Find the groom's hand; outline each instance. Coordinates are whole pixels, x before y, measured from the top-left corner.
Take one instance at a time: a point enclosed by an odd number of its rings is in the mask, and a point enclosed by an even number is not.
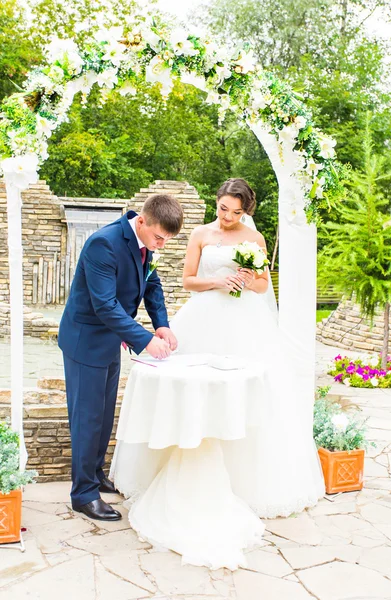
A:
[[[167,342],[160,338],[155,335],[146,347],[146,351],[154,358],[158,359],[162,359],[166,358],[170,356],[171,352],[170,348]]]
[[[165,327],[160,327],[155,331],[155,335],[159,338],[165,341],[169,346],[171,350],[172,351],[176,350],[178,345],[177,339],[170,329],[171,328]]]

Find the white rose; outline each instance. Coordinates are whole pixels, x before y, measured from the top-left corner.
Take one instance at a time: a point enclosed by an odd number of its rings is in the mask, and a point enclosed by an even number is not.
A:
[[[331,419],[332,422],[335,428],[338,430],[345,432],[347,427],[349,423],[349,420],[347,416],[343,414],[335,414]]]

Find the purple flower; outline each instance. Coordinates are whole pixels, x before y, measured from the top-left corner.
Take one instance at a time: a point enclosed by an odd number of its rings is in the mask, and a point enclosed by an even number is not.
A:
[[[364,381],[368,381],[370,379],[370,375],[369,374],[365,374],[362,376]]]
[[[337,360],[341,360],[341,358],[342,358],[340,354],[336,356],[334,360],[337,361]]]
[[[360,366],[360,367],[357,368],[356,373],[357,374],[361,376],[364,374],[364,368]]]
[[[352,374],[355,373],[356,367],[355,369],[355,365],[351,363],[346,369],[346,373],[348,374]]]
[[[342,380],[343,374],[341,374],[343,373],[339,374],[336,376],[334,378],[335,381],[342,382]]]

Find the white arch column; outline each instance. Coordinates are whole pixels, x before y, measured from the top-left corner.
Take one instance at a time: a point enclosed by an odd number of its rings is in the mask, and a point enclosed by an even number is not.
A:
[[[8,243],[10,289],[11,350],[11,427],[19,434],[20,452],[20,470],[24,470],[27,460],[27,453],[25,445],[23,427],[23,369],[24,365],[23,356],[23,259],[22,236],[22,217],[21,213],[22,203],[21,192],[27,189],[30,184],[35,183],[38,179],[37,171],[38,159],[36,155],[32,154],[6,159],[1,162],[1,167],[3,171],[6,187],[7,205]]]
[[[298,372],[303,398],[303,415],[308,417],[308,424],[312,426],[312,410],[315,386],[316,300],[316,228],[314,224],[308,224],[304,210],[305,198],[300,185],[295,176],[297,169],[294,152],[288,148],[282,149],[275,136],[269,133],[261,122],[249,125],[268,155],[276,175],[279,186],[279,327],[289,341],[295,366]]]

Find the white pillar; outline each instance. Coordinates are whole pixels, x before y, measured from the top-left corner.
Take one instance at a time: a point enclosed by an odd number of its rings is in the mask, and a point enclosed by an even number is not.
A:
[[[11,424],[14,431],[18,432],[20,439],[20,469],[24,470],[27,460],[27,454],[24,440],[23,427],[23,263],[21,209],[22,204],[21,192],[28,188],[29,184],[37,181],[37,167],[38,163],[36,155],[28,155],[9,159],[2,160],[1,167],[4,173],[7,197],[8,241],[9,263],[10,296],[11,342]]]
[[[309,425],[312,421],[312,417],[315,383],[316,319],[316,228],[314,224],[308,224],[304,210],[305,200],[303,191],[295,176],[296,169],[294,153],[288,149],[282,149],[275,136],[267,131],[262,123],[248,124],[261,143],[268,155],[277,177],[279,188],[279,327],[289,341],[295,366],[298,372]]]

